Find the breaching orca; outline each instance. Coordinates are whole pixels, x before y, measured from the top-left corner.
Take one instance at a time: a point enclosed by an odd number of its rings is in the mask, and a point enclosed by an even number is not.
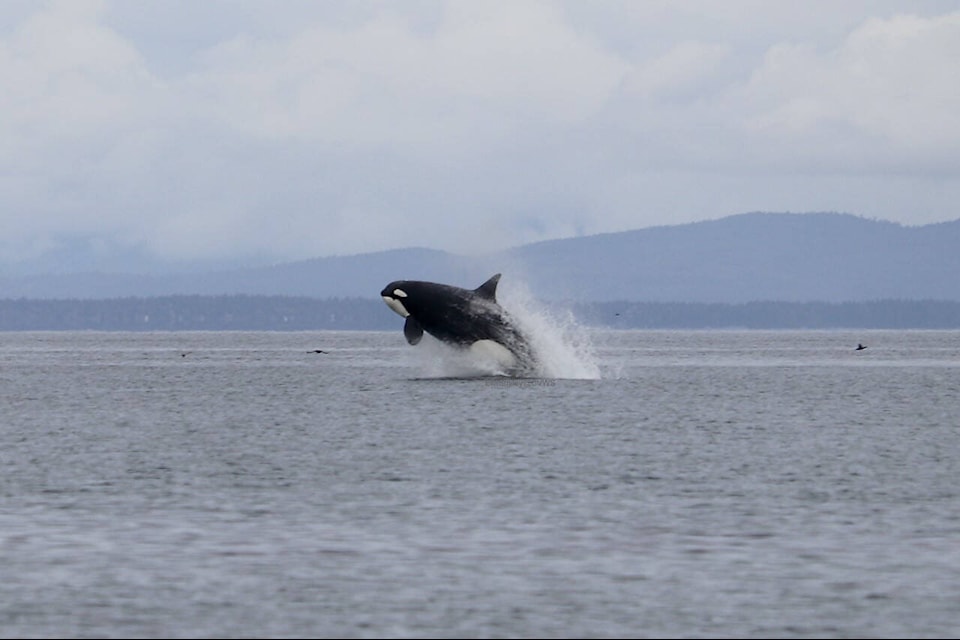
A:
[[[528,339],[496,300],[496,290],[501,276],[499,272],[474,290],[424,281],[394,281],[384,288],[381,295],[388,306],[405,319],[404,334],[409,344],[418,345],[425,331],[442,342],[461,348],[484,350],[495,357],[512,374],[530,374],[536,369],[536,360]]]

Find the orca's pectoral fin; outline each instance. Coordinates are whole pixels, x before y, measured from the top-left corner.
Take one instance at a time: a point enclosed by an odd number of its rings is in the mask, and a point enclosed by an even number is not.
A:
[[[404,326],[404,335],[407,341],[411,345],[415,345],[419,343],[423,336],[423,327],[411,316],[407,316]]]

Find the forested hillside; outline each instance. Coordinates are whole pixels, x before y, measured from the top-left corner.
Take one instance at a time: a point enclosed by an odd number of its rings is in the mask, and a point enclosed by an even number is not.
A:
[[[0,331],[47,330],[158,331],[196,330],[401,330],[402,321],[379,300],[358,298],[318,299],[297,297],[240,295],[236,296],[177,296],[96,300],[0,300]],[[547,307],[559,318],[570,312],[583,325],[618,329],[717,328],[813,329],[848,328],[902,328],[935,329],[960,328],[960,302],[887,300],[883,301],[839,303],[803,303],[761,302],[740,304],[627,302],[583,303]]]
[[[465,257],[435,250],[411,248],[359,255],[325,257],[253,269],[175,274],[65,274],[0,277],[0,298],[103,298],[190,295],[220,296],[237,294],[318,298],[375,298],[384,285],[397,279],[422,279],[474,288],[496,272],[504,273],[500,288],[521,287],[540,300],[578,303],[626,300],[640,302],[747,303],[757,301],[796,302],[837,302],[883,300],[960,300],[960,221],[912,227],[836,213],[775,214],[757,213],[732,216],[717,220],[536,243],[493,254]]]

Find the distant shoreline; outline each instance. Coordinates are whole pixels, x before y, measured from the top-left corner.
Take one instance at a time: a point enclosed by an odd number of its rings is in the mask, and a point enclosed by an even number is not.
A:
[[[60,331],[83,330],[118,331],[218,331],[241,330],[290,331],[321,330],[397,330],[396,316],[378,299],[356,298],[320,298],[255,295],[174,295],[161,297],[93,299],[0,299],[0,331]],[[914,300],[881,300],[844,302],[787,302],[765,301],[745,303],[642,302],[629,301],[556,304],[547,304],[547,308],[561,314],[571,313],[581,325],[613,329],[960,329],[960,301]]]

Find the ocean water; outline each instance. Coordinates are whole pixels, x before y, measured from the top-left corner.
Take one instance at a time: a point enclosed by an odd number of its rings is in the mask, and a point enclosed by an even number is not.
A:
[[[413,637],[477,638],[626,637],[955,637],[960,635],[960,332],[541,331],[550,362],[540,378],[516,379],[487,374],[429,341],[410,348],[398,331],[382,333],[0,333],[0,638]]]

